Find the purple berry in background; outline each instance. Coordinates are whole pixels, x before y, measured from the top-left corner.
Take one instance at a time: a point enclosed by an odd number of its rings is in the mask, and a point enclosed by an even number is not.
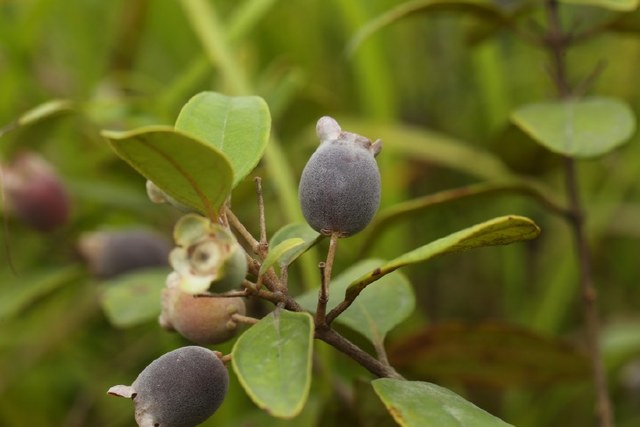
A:
[[[64,185],[53,166],[45,159],[36,152],[25,151],[17,155],[10,164],[2,166],[2,178],[4,187],[6,206],[8,212],[38,231],[49,232],[63,226],[68,222],[70,214],[70,198]]]
[[[171,247],[170,241],[158,233],[144,229],[134,228],[125,230],[111,231],[100,231],[84,233],[79,239],[78,246],[80,253],[86,261],[92,274],[101,279],[107,279],[140,269],[158,267],[169,266],[168,258]]]

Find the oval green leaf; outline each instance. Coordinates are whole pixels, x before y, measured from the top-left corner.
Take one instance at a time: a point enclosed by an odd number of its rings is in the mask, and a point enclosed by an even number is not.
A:
[[[372,386],[394,419],[403,427],[508,427],[508,424],[447,389],[431,383],[383,378],[372,381]]]
[[[264,274],[267,270],[277,262],[283,258],[286,254],[292,251],[296,250],[305,244],[304,240],[300,238],[291,238],[279,243],[279,244],[274,247],[270,249],[267,255],[261,265],[259,272],[260,275]]]
[[[116,153],[142,175],[179,202],[202,213],[211,219],[215,219],[217,214],[230,192],[233,179],[233,172],[226,156],[213,147],[167,126],[153,126],[126,132],[104,131],[102,133]]]
[[[345,299],[352,299],[359,295],[369,284],[402,267],[423,262],[442,254],[466,251],[475,248],[487,246],[505,245],[519,241],[533,239],[539,235],[540,229],[531,219],[514,215],[495,218],[449,235],[400,256],[382,265],[357,279],[347,287]]]
[[[639,0],[560,0],[561,2],[569,4],[581,5],[588,6],[595,6],[603,8],[614,11],[625,12],[632,11],[637,9],[639,4]]]
[[[100,297],[101,306],[111,324],[117,327],[124,328],[136,325],[157,318],[161,311],[161,301],[160,296],[170,270],[166,268],[147,269],[131,273],[103,282],[101,286],[102,291]]]
[[[288,419],[300,413],[308,397],[311,383],[311,361],[314,330],[312,317],[307,313],[298,313],[281,310],[267,315],[240,336],[233,347],[232,366],[242,386],[256,405],[276,417]]]
[[[624,102],[609,98],[585,98],[532,104],[521,107],[512,114],[512,121],[536,141],[552,151],[566,156],[587,158],[601,155],[607,153],[628,140],[636,129],[634,113]]]
[[[375,344],[382,344],[387,333],[404,320],[413,312],[415,305],[414,292],[408,279],[401,272],[394,272],[382,278],[376,286],[370,286],[361,293],[351,306],[338,317],[336,321],[347,326],[361,334]],[[354,265],[331,281],[329,300],[326,309],[331,310],[340,303],[345,292],[350,283],[385,261],[368,259]],[[315,312],[317,303],[318,293],[317,289],[308,292],[296,299],[304,309]]]
[[[320,241],[324,236],[314,230],[306,223],[295,223],[287,224],[276,232],[272,237],[270,242],[270,246],[277,246],[284,241],[293,238],[299,238],[303,240],[303,244],[294,248],[282,255],[278,262],[282,265],[289,265],[301,255]]]
[[[190,99],[183,107],[176,121],[175,128],[210,144],[225,154],[231,163],[234,173],[234,187],[252,171],[261,159],[269,138],[271,120],[268,106],[262,98],[255,96],[227,96],[213,92],[201,92]]]

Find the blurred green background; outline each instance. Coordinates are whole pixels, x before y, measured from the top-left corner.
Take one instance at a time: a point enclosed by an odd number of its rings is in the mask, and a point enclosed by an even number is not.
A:
[[[105,395],[111,384],[128,384],[151,359],[188,342],[159,328],[154,320],[126,328],[112,327],[99,305],[100,286],[78,254],[77,241],[82,232],[133,227],[151,228],[169,236],[179,212],[148,202],[143,179],[112,153],[99,133],[99,129],[128,129],[148,124],[172,124],[184,103],[200,90],[258,94],[268,101],[273,119],[272,129],[286,162],[260,164],[253,176],[263,176],[269,234],[301,215],[284,197],[283,188],[295,191],[297,177],[317,143],[313,131],[317,117],[331,114],[348,130],[384,140],[385,149],[379,159],[383,181],[383,212],[396,203],[456,187],[522,176],[542,182],[563,201],[563,176],[558,157],[540,148],[509,123],[510,110],[527,103],[552,98],[555,93],[545,68],[546,54],[479,15],[444,8],[411,15],[378,31],[349,54],[348,42],[367,22],[401,2],[389,0],[211,0],[229,61],[212,61],[197,34],[197,21],[185,13],[184,0],[0,0],[0,128],[38,104],[57,98],[75,101],[78,112],[53,117],[6,133],[0,140],[0,156],[6,162],[23,148],[38,151],[56,167],[69,192],[73,211],[68,224],[50,233],[38,233],[10,215],[1,232],[3,244],[0,265],[0,426],[133,426],[132,403]],[[409,377],[432,381],[453,388],[484,408],[517,426],[593,426],[593,390],[582,355],[582,326],[573,243],[567,225],[533,199],[512,190],[441,204],[347,240],[338,249],[337,273],[362,257],[390,258],[449,233],[501,214],[528,215],[543,228],[536,241],[442,258],[407,270],[418,297],[417,313],[389,338],[390,350],[417,339],[415,333],[440,333],[427,351],[462,363],[449,369],[422,369],[420,360],[410,360],[399,369]],[[603,158],[578,163],[603,319],[603,347],[619,427],[640,425],[640,243],[640,146],[636,135],[628,144]],[[354,379],[368,375],[354,364],[318,344],[336,372],[334,380],[315,380],[310,401],[301,416],[288,422],[269,419],[251,403],[232,376],[232,391],[220,411],[204,425],[247,426],[392,425],[371,393]],[[562,9],[568,25],[603,29],[602,36],[576,46],[567,56],[571,81],[581,82],[600,61],[606,66],[589,93],[625,99],[638,114],[640,107],[640,64],[639,13],[633,11],[623,26],[614,13],[588,7],[567,6]],[[257,233],[257,211],[253,182],[249,178],[233,192],[233,209],[252,232]],[[322,248],[310,254],[290,273],[293,292],[304,290]],[[517,20],[525,29],[545,20],[535,8]],[[518,7],[523,1],[494,0],[504,8]],[[469,328],[457,341],[447,331]],[[232,344],[216,348],[228,352]]]

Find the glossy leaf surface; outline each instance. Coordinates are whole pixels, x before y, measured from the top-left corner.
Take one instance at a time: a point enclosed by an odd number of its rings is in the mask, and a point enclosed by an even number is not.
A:
[[[373,388],[396,421],[403,427],[506,427],[508,424],[471,403],[455,393],[447,389],[431,383],[383,378],[372,381]]]
[[[234,186],[249,174],[258,163],[262,156],[268,141],[271,121],[268,106],[262,98],[255,96],[238,96],[232,97],[213,92],[201,92],[190,99],[181,110],[175,125],[176,129],[184,132],[210,144],[222,152],[228,157],[234,172]]]
[[[311,381],[311,362],[313,334],[313,320],[308,313],[298,313],[282,310],[267,315],[241,335],[234,345],[233,352],[232,366],[246,392],[255,404],[273,416],[281,418],[291,418],[300,413],[308,397]]]
[[[227,158],[217,149],[192,137],[165,126],[153,126],[126,132],[102,131],[103,136],[107,138],[114,151],[142,175],[179,202],[188,206],[213,219],[230,193],[233,179],[233,172]]]

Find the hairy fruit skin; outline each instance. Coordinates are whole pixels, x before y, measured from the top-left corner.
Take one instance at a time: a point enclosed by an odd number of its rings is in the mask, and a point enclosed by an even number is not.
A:
[[[177,349],[163,355],[149,364],[138,376],[131,386],[114,386],[107,393],[118,396],[132,398],[134,402],[136,423],[141,427],[195,427],[209,418],[221,405],[227,392],[229,379],[226,368],[216,353],[203,347],[190,346]]]
[[[175,331],[192,342],[202,345],[209,344],[219,344],[227,341],[235,336],[239,329],[239,324],[231,317],[235,314],[246,315],[246,307],[243,299],[239,297],[196,297],[180,290],[178,286],[169,286],[162,290],[162,312],[159,319],[159,323],[164,329]]]
[[[326,234],[338,233],[342,237],[352,235],[364,229],[374,217],[380,203],[381,181],[375,157],[380,150],[381,144],[378,140],[374,144],[368,139],[356,134],[342,131],[336,121],[328,117],[323,117],[318,121],[317,133],[322,143],[308,161],[302,173],[299,186],[299,197],[303,214],[310,226],[317,231]]]

